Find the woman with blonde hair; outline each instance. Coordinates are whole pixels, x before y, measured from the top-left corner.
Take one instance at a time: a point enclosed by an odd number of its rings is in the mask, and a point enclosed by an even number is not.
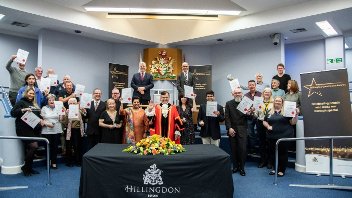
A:
[[[104,111],[101,115],[99,119],[99,126],[102,127],[101,133],[102,135],[101,139],[101,143],[108,143],[121,144],[122,142],[122,124],[123,120],[120,115],[118,111],[116,109],[116,104],[114,99],[108,99],[106,103],[106,111]]]
[[[20,118],[27,112],[31,112],[40,118],[42,118],[40,114],[40,109],[36,101],[35,92],[35,88],[28,87],[23,93],[23,97],[15,104],[11,111],[11,116],[16,118],[15,125],[16,123],[16,132],[17,136],[24,137],[39,137],[42,128],[43,120],[39,123],[33,128]],[[39,174],[39,172],[35,171],[32,167],[34,156],[34,151],[38,148],[38,144],[36,140],[22,140],[25,150],[25,162],[23,167],[21,168],[25,176],[30,176],[33,174]]]
[[[266,138],[267,129],[263,126],[263,122],[265,117],[273,108],[273,103],[272,92],[271,88],[266,87],[268,88],[264,88],[262,95],[263,100],[263,104],[260,109],[256,109],[254,114],[257,119],[257,124],[256,122],[258,136],[259,140],[259,152],[261,159],[260,164],[259,162],[258,168],[262,168],[265,166],[269,167],[267,168],[272,168],[272,164],[268,163],[268,153],[269,155],[267,136]]]
[[[283,98],[279,96],[275,98],[273,107],[267,116],[264,117],[263,125],[267,130],[267,136],[269,143],[269,148],[270,152],[269,157],[269,162],[273,163],[275,156],[275,149],[276,141],[281,138],[288,138],[293,137],[293,129],[291,125],[297,124],[297,115],[300,111],[296,108],[296,114],[294,118],[288,117],[284,117],[283,106],[284,106],[284,102]],[[281,142],[279,145],[278,152],[279,156],[278,157],[278,176],[280,177],[284,176],[287,165],[288,159],[288,150],[289,142]],[[276,171],[272,170],[269,174],[274,175]]]

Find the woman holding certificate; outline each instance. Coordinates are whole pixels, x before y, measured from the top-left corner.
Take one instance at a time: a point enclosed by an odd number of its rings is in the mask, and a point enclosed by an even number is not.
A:
[[[40,109],[36,101],[35,92],[34,88],[27,88],[23,93],[23,97],[16,103],[11,111],[11,116],[16,117],[16,132],[17,136],[24,137],[38,137],[42,128],[42,122],[40,113]],[[34,153],[38,146],[37,141],[33,140],[22,140],[25,150],[25,162],[23,167],[21,168],[25,176],[30,176],[33,174],[39,174],[39,172],[35,171],[32,167],[34,157]]]
[[[283,107],[284,101],[282,97],[279,96],[275,98],[273,107],[266,117],[265,117],[263,123],[264,127],[266,127],[267,131],[267,136],[269,143],[269,152],[270,150],[269,158],[270,162],[274,162],[275,154],[275,149],[276,141],[281,138],[288,138],[293,137],[293,129],[291,125],[296,124],[297,120],[298,109],[296,109],[296,114],[293,118],[291,117],[285,117],[284,111]],[[280,177],[284,176],[288,160],[288,150],[289,142],[280,142],[278,150],[278,171],[277,175]],[[272,170],[269,174],[274,175],[276,171]]]
[[[263,102],[259,107],[258,109],[255,109],[255,117],[257,117],[257,131],[259,139],[259,152],[261,160],[258,166],[258,168],[262,168],[266,166],[271,169],[272,167],[272,162],[271,164],[269,163],[268,165],[268,145],[266,136],[267,130],[263,125],[263,122],[266,115],[270,112],[273,107],[273,101],[271,88],[264,88],[262,95],[263,101]]]
[[[102,127],[101,133],[102,131],[101,143],[108,143],[121,144],[122,142],[122,123],[123,119],[121,119],[121,117],[119,113],[116,109],[116,104],[114,99],[108,99],[107,102],[107,110],[102,113],[99,119],[99,126]]]
[[[186,98],[183,93],[180,93],[179,96],[179,106],[177,106],[177,110],[183,123],[185,128],[181,137],[180,143],[183,145],[185,145],[194,144],[195,140],[194,126],[193,122],[193,118],[192,113],[197,110],[196,106],[195,97],[193,99],[193,108],[189,103],[190,99]]]
[[[54,94],[49,94],[47,97],[48,101],[48,105],[44,106],[41,111],[41,115],[44,119],[43,124],[42,135],[49,140],[50,144],[50,156],[51,168],[53,169],[57,169],[57,159],[58,145],[60,134],[63,132],[62,127],[60,122],[63,118],[63,116],[59,116],[58,112],[63,110],[62,109],[58,109],[55,107],[55,103],[54,103],[56,98]]]

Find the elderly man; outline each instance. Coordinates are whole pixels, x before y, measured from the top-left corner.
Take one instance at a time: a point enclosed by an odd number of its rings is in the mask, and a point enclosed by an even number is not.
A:
[[[55,94],[56,89],[59,84],[59,81],[57,80],[55,85],[51,86],[50,85],[50,89],[49,93],[54,94]],[[50,68],[47,70],[47,76],[44,78],[47,78],[51,75],[55,75],[55,73],[54,69]]]
[[[71,82],[71,77],[69,75],[65,75],[63,78],[63,82],[59,84],[56,88],[55,92],[54,92],[56,96],[60,95],[60,91],[61,92],[65,90],[65,83],[69,81]],[[75,90],[75,86],[72,82],[72,87],[74,93]]]
[[[225,108],[225,121],[226,129],[228,133],[231,149],[233,161],[233,173],[239,172],[241,176],[245,176],[246,174],[244,169],[246,156],[247,155],[246,151],[247,137],[247,130],[248,126],[247,121],[250,117],[251,110],[244,114],[236,108],[242,100],[242,92],[241,88],[235,88],[232,93],[234,99],[227,102]]]
[[[257,73],[255,76],[256,80],[256,90],[260,92],[263,92],[264,88],[269,87],[270,87],[269,84],[263,82],[263,75],[261,73]]]
[[[13,67],[11,66],[13,62],[17,56],[16,55],[12,55],[10,59],[6,65],[6,69],[7,69],[10,75],[10,81],[9,98],[12,105],[13,105],[17,102],[16,101],[17,94],[19,90],[25,83],[25,76],[28,74],[26,70],[25,69],[25,64],[20,63],[19,62],[18,67]]]
[[[139,97],[140,99],[140,103],[143,105],[148,105],[149,101],[151,100],[150,91],[154,86],[153,81],[153,77],[151,74],[147,73],[146,72],[146,63],[144,62],[140,62],[139,65],[139,73],[134,74],[132,78],[131,85],[134,91],[133,92],[133,97]]]
[[[169,103],[170,96],[168,92],[167,91],[163,91],[162,93],[161,91],[161,104],[158,104],[154,106],[154,104],[149,104],[148,108],[145,111],[147,116],[149,117],[153,117],[152,121],[154,127],[150,129],[150,135],[157,134],[163,137],[167,137],[179,144],[180,142],[180,138],[181,134],[180,131],[183,130],[183,124],[177,110],[176,106]]]
[[[41,80],[42,78],[43,70],[41,66],[39,66],[35,68],[35,74],[34,72],[36,80],[38,87],[40,87]]]
[[[274,99],[279,96],[279,97],[283,97],[285,95],[285,91],[279,88],[280,84],[280,81],[276,79],[273,78],[271,83],[272,87],[272,95],[273,99]]]
[[[189,72],[189,64],[187,62],[183,62],[182,65],[182,70],[181,74],[177,76],[177,82],[176,80],[177,89],[179,94],[184,94],[184,85],[185,85],[193,87],[194,85],[193,75]]]

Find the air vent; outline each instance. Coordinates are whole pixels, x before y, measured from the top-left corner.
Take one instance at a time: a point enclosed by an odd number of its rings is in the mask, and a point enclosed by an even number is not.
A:
[[[298,28],[296,29],[289,30],[293,33],[298,33],[307,31],[307,29],[303,28]]]
[[[13,25],[21,27],[25,27],[29,26],[29,24],[16,21],[12,22],[11,25]]]

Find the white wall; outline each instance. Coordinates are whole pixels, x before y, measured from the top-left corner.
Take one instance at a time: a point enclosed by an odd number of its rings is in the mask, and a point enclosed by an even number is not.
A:
[[[296,80],[300,86],[300,73],[325,70],[325,40],[316,40],[314,41],[305,42],[290,44],[286,44],[286,55],[285,53],[286,61],[286,73],[291,75],[292,79]]]
[[[26,70],[31,73],[34,72],[34,69],[37,65],[37,55],[38,51],[37,42],[39,41],[32,39],[24,38],[13,36],[2,34],[0,34],[0,65],[1,63],[0,70],[0,75],[1,73],[0,81],[0,85],[4,86],[9,87],[10,83],[10,77],[8,72],[5,67],[7,63],[11,56],[16,54],[18,49],[20,48],[29,52],[29,56],[26,65]],[[13,62],[12,66],[16,66],[17,68],[17,64]]]
[[[260,38],[249,40],[241,41],[234,43],[225,44],[212,46],[211,51],[211,58],[213,66],[212,70],[213,74],[212,78],[213,86],[213,90],[219,104],[224,105],[228,101],[232,99],[230,86],[226,78],[227,74],[232,74],[236,79],[237,77],[242,85],[247,85],[248,80],[255,79],[255,74],[258,72],[262,73],[264,82],[269,83],[271,79],[276,73],[276,65],[282,60],[281,47],[279,46],[273,46],[271,38]]]
[[[346,50],[345,53],[346,66],[348,73],[348,77],[349,81],[352,81],[352,49],[348,49],[350,50]]]

